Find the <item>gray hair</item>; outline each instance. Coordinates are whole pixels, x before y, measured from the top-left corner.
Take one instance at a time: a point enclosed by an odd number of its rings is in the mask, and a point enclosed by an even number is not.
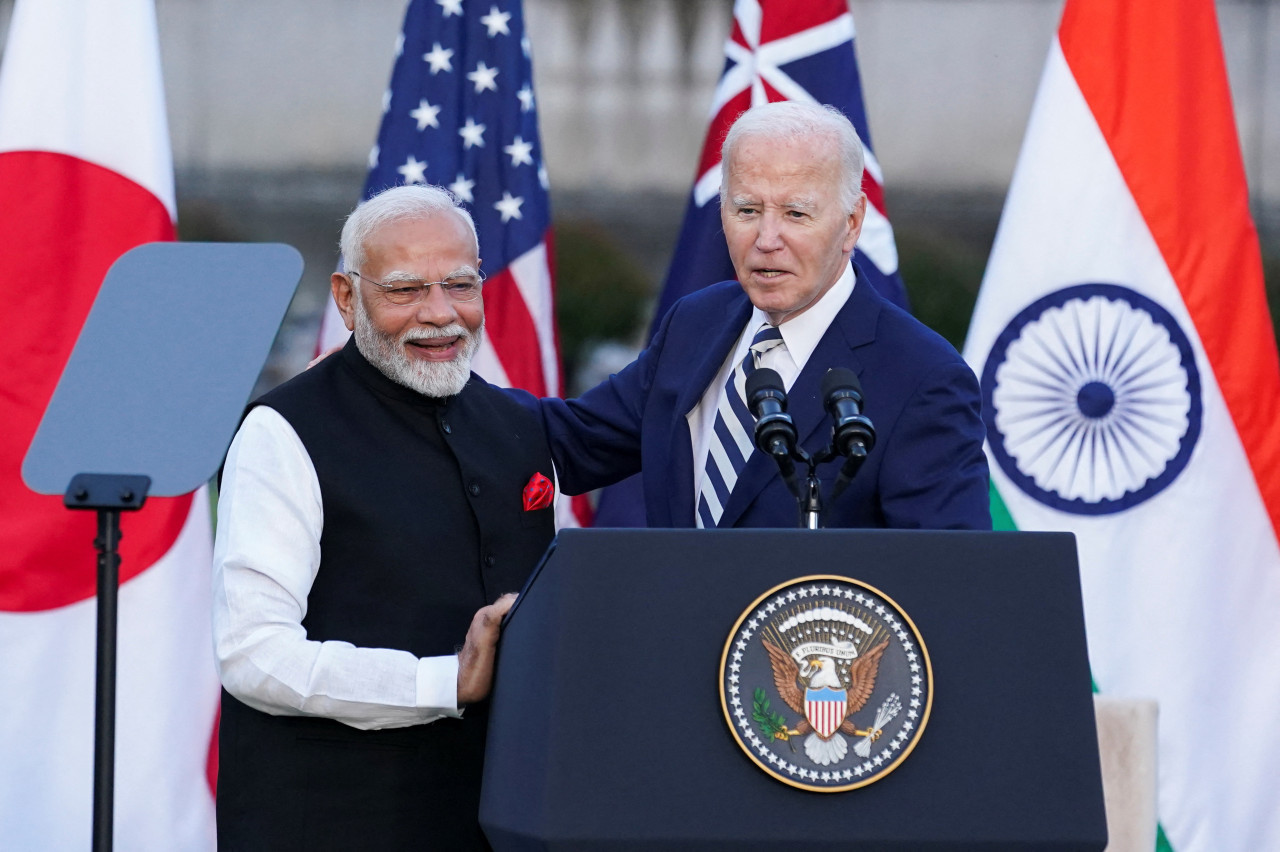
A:
[[[863,146],[852,123],[836,107],[791,101],[755,105],[741,114],[727,133],[721,149],[721,179],[720,198],[722,206],[727,201],[727,187],[730,164],[737,147],[744,138],[763,138],[788,141],[810,140],[815,137],[830,140],[837,148],[841,177],[839,184],[841,203],[847,213],[853,212],[862,197],[862,181],[864,166]]]
[[[478,251],[478,239],[474,222],[459,198],[447,189],[425,184],[395,186],[384,190],[359,204],[347,218],[341,233],[339,246],[345,268],[359,270],[365,262],[365,243],[380,227],[401,221],[425,218],[451,210],[467,225]]]

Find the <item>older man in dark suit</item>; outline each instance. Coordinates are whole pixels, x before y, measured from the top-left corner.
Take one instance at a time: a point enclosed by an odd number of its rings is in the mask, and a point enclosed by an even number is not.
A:
[[[878,439],[852,485],[827,510],[827,526],[990,529],[988,477],[978,383],[964,361],[942,338],[878,295],[850,261],[865,214],[862,147],[850,122],[833,109],[791,102],[757,106],[742,115],[725,138],[722,161],[721,217],[737,280],[712,285],[677,302],[666,315],[651,345],[630,366],[575,401],[543,400],[543,411],[562,484],[569,494],[594,489],[641,471],[649,527],[795,527],[798,510],[772,459],[754,449],[743,393],[745,375],[760,366],[775,369],[784,381],[801,444],[812,453],[825,446],[831,435],[819,391],[823,376],[830,367],[848,367],[859,376]],[[825,482],[836,478],[840,462],[835,460],[818,470]]]

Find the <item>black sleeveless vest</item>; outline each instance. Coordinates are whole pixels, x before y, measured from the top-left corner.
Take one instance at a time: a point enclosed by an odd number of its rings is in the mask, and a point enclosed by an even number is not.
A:
[[[322,495],[324,518],[319,569],[308,599],[304,624],[309,640],[341,640],[358,646],[402,649],[419,656],[450,655],[460,648],[474,612],[507,591],[518,591],[554,535],[552,509],[523,510],[523,488],[537,472],[552,479],[552,464],[534,398],[494,388],[473,375],[461,394],[443,401],[427,398],[389,380],[349,344],[341,351],[257,401],[278,411],[297,432],[315,467]],[[224,692],[220,730],[218,826],[220,849],[485,849],[477,818],[487,712],[483,703],[466,708],[463,718],[383,731],[361,731],[329,719],[270,715],[251,708]]]

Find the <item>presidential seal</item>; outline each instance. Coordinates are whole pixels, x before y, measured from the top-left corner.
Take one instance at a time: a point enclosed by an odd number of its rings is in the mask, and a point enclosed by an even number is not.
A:
[[[819,792],[846,791],[871,784],[893,771],[914,749],[927,722],[932,702],[932,672],[927,652],[914,624],[895,602],[870,585],[845,577],[821,575],[796,579],[773,588],[752,603],[734,625],[725,647],[720,670],[721,701],[726,720],[737,742],[754,763],[774,778],[793,786]]]

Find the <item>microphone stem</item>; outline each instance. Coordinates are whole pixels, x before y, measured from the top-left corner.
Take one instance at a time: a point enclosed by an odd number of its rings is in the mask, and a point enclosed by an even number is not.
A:
[[[805,487],[805,495],[801,502],[801,526],[810,529],[821,529],[821,514],[822,510],[821,499],[820,483],[816,473],[816,467],[811,463],[808,470]]]
[[[831,496],[831,500],[836,500],[852,481],[865,460],[867,451],[859,446],[851,449],[848,457],[842,467],[833,485]]]

